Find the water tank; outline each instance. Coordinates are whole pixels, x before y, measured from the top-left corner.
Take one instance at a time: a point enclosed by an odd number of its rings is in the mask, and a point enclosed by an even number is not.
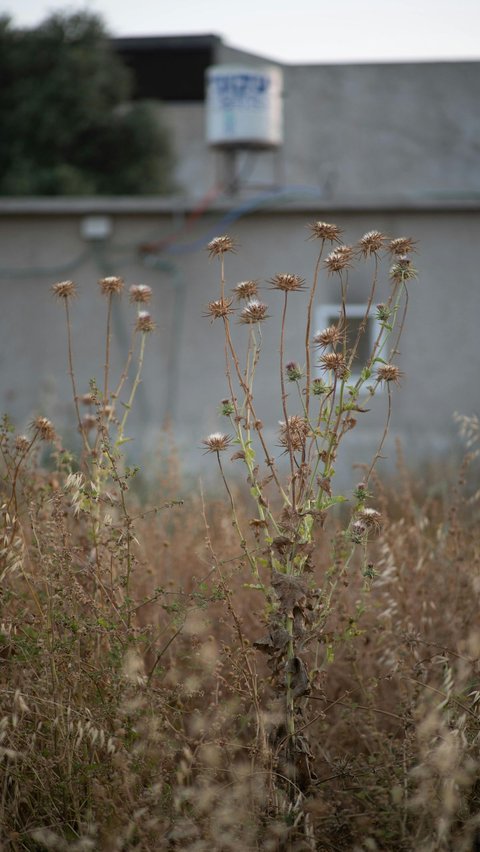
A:
[[[275,148],[282,143],[283,124],[282,107],[282,93],[283,83],[281,70],[272,66],[248,67],[228,65],[218,65],[207,69],[207,96],[206,105],[207,127],[207,143],[212,146],[228,148]]]

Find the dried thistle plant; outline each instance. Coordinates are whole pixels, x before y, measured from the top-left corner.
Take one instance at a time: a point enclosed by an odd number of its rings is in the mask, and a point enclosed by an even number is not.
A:
[[[278,273],[267,282],[281,297],[279,341],[279,395],[284,415],[277,440],[281,455],[288,457],[288,476],[281,471],[265,439],[263,418],[259,418],[255,397],[255,378],[261,359],[260,324],[270,319],[266,305],[250,289],[252,282],[243,282],[233,290],[239,298],[251,297],[249,302],[237,308],[228,301],[228,309],[217,312],[225,331],[226,374],[230,395],[220,412],[230,420],[232,435],[214,434],[203,440],[208,452],[215,453],[232,508],[234,523],[247,564],[266,595],[270,602],[266,636],[253,644],[268,654],[276,693],[283,702],[283,713],[275,735],[279,738],[276,758],[286,767],[283,771],[302,789],[308,775],[309,752],[303,730],[302,700],[311,690],[312,675],[308,673],[307,645],[320,639],[334,610],[334,594],[340,580],[346,576],[358,549],[361,572],[368,584],[375,574],[367,555],[368,540],[382,529],[382,513],[368,503],[368,485],[388,432],[391,412],[391,385],[397,384],[402,372],[393,360],[404,325],[408,282],[416,276],[408,257],[398,252],[413,247],[413,240],[390,241],[378,230],[368,231],[355,247],[341,243],[341,228],[319,221],[310,226],[311,237],[321,241],[306,309],[304,368],[299,361],[284,362],[285,332],[289,298],[306,290],[305,279],[294,273]],[[343,437],[354,429],[373,393],[385,386],[388,404],[385,429],[361,488],[357,487],[351,519],[344,532],[345,551],[319,589],[307,580],[315,568],[313,556],[316,541],[321,537],[328,511],[347,498],[334,492],[335,467]],[[228,480],[226,464],[220,461],[220,453],[231,443],[238,447],[232,458],[244,463],[256,514],[248,521],[258,543],[263,536],[263,549],[252,548],[243,529]],[[366,329],[378,283],[379,267],[386,249],[396,258],[390,273],[391,286],[384,302],[378,305],[379,332],[358,377],[351,378],[353,360]],[[322,262],[327,274],[339,276],[341,293],[340,322],[311,336],[311,321]],[[355,340],[348,340],[348,276],[356,261],[373,262],[372,282],[365,313]],[[209,243],[208,253],[221,259],[220,300],[211,304],[224,306],[225,256],[236,243],[225,235]],[[243,354],[234,347],[229,326],[236,315],[239,323],[251,326]],[[296,408],[286,389],[286,380],[298,388]],[[325,380],[312,375],[312,363],[325,374]],[[384,358],[390,337],[394,336],[388,361]],[[323,259],[325,245],[334,244],[333,250]],[[321,351],[315,362],[315,348]]]

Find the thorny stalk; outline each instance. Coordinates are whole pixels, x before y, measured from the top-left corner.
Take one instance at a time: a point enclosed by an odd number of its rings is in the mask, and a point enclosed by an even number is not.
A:
[[[351,414],[365,411],[359,395],[364,388],[369,400],[381,383],[380,374],[371,376],[376,364],[383,364],[388,403],[388,410],[382,436],[363,485],[365,495],[372,472],[381,454],[390,426],[392,401],[390,381],[397,378],[399,371],[391,362],[397,351],[403,329],[408,300],[404,281],[415,276],[407,258],[401,258],[395,267],[390,292],[383,305],[379,305],[380,329],[358,378],[349,379],[361,338],[367,333],[371,309],[378,286],[379,270],[378,252],[387,240],[380,232],[368,232],[359,244],[363,257],[374,256],[372,280],[362,320],[352,345],[348,345],[348,312],[349,268],[355,255],[354,247],[338,245],[324,262],[330,272],[338,275],[341,293],[339,325],[325,330],[318,338],[324,354],[320,359],[325,379],[312,381],[311,330],[314,303],[317,294],[325,240],[339,245],[340,228],[317,222],[312,229],[322,240],[315,264],[306,313],[305,342],[305,385],[301,383],[301,371],[295,363],[285,366],[285,344],[289,289],[301,289],[300,277],[277,276],[274,289],[284,290],[279,342],[281,403],[284,419],[281,442],[289,460],[289,484],[284,487],[265,440],[263,426],[256,414],[253,385],[260,354],[251,326],[246,344],[245,368],[243,372],[230,333],[231,302],[225,302],[225,255],[235,243],[227,236],[217,238],[209,244],[210,255],[220,258],[220,289],[225,337],[226,376],[233,409],[230,419],[242,452],[236,456],[243,459],[259,517],[254,523],[265,524],[265,558],[259,561],[255,551],[249,551],[239,527],[234,501],[218,451],[217,460],[223,482],[230,500],[233,522],[255,578],[260,578],[262,565],[270,564],[275,603],[266,622],[272,638],[280,627],[285,638],[277,649],[273,638],[261,641],[271,652],[278,690],[284,692],[288,758],[292,777],[297,778],[299,698],[307,689],[308,677],[300,654],[303,642],[322,632],[332,611],[333,597],[340,580],[349,570],[360,544],[362,566],[367,567],[366,547],[372,531],[367,525],[380,514],[370,507],[364,509],[365,497],[359,497],[356,505],[367,521],[355,520],[355,510],[344,534],[350,545],[339,566],[327,574],[321,593],[308,610],[304,606],[312,593],[304,575],[314,546],[316,530],[322,529],[327,510],[345,497],[333,493],[334,465],[342,439],[358,422]],[[269,473],[265,481],[275,487],[281,502],[280,511],[273,511],[260,473],[250,433],[252,423],[258,435]],[[404,289],[405,305],[388,365],[380,356],[395,325]],[[288,379],[295,382],[299,394],[300,414],[292,416],[287,405],[287,373]],[[234,376],[242,392],[243,402],[239,406],[234,390]],[[317,413],[311,417],[313,394],[320,397]],[[275,540],[268,533],[268,526],[275,530]],[[279,659],[284,663],[283,684]],[[398,250],[392,242],[392,253]]]

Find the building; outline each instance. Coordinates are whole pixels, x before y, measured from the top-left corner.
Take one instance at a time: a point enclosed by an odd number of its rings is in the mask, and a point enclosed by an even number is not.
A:
[[[87,391],[89,379],[102,373],[105,318],[94,284],[100,275],[121,274],[128,283],[148,283],[154,290],[153,312],[159,329],[149,342],[143,381],[131,427],[137,454],[152,446],[167,420],[192,470],[201,465],[200,438],[223,426],[217,415],[219,400],[226,395],[221,328],[204,317],[206,304],[218,293],[218,265],[210,261],[203,247],[217,233],[231,232],[242,248],[227,263],[228,286],[250,277],[266,281],[278,272],[294,272],[311,281],[317,247],[306,239],[306,225],[313,220],[333,221],[343,228],[346,241],[354,242],[372,228],[393,236],[413,236],[418,242],[419,279],[410,286],[410,311],[398,361],[404,376],[395,396],[390,439],[384,453],[391,456],[394,437],[401,437],[412,461],[447,457],[457,434],[452,412],[473,413],[480,409],[477,330],[480,308],[477,253],[480,242],[480,113],[478,109],[480,62],[281,66],[284,82],[284,141],[278,150],[240,152],[236,157],[209,149],[205,136],[205,71],[209,66],[228,63],[263,66],[267,60],[230,48],[214,35],[173,38],[117,39],[116,47],[135,72],[138,96],[162,100],[160,108],[172,133],[177,160],[176,197],[0,199],[1,286],[3,291],[2,332],[0,337],[1,405],[22,427],[36,411],[49,412],[62,426],[67,442],[75,437],[61,306],[47,296],[51,282],[74,277],[82,292],[73,309],[78,385]],[[258,391],[273,438],[282,413],[278,388],[272,386],[278,374],[279,294],[267,293],[272,323],[264,329],[263,371],[258,374]],[[380,398],[352,434],[345,464],[367,461],[381,434],[385,408]],[[125,298],[113,314],[113,352],[119,366],[127,349],[133,313]],[[293,301],[285,348],[286,360],[302,360],[303,307]],[[338,285],[334,278],[321,275],[315,324],[330,318],[338,305]],[[368,284],[366,273],[352,277],[350,297],[357,306],[365,303]]]

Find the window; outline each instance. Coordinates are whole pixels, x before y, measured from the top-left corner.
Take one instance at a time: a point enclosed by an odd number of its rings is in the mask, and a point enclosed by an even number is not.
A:
[[[371,305],[366,327],[359,340],[355,358],[352,364],[352,371],[351,378],[356,381],[371,355],[374,344],[381,330],[379,322],[376,317],[376,307]],[[347,328],[347,347],[350,349],[355,345],[359,331],[367,309],[367,303],[362,304],[351,304],[346,306]],[[341,306],[338,304],[318,305],[315,312],[315,333],[328,327],[339,323],[341,316]],[[317,366],[318,375],[323,375]]]

